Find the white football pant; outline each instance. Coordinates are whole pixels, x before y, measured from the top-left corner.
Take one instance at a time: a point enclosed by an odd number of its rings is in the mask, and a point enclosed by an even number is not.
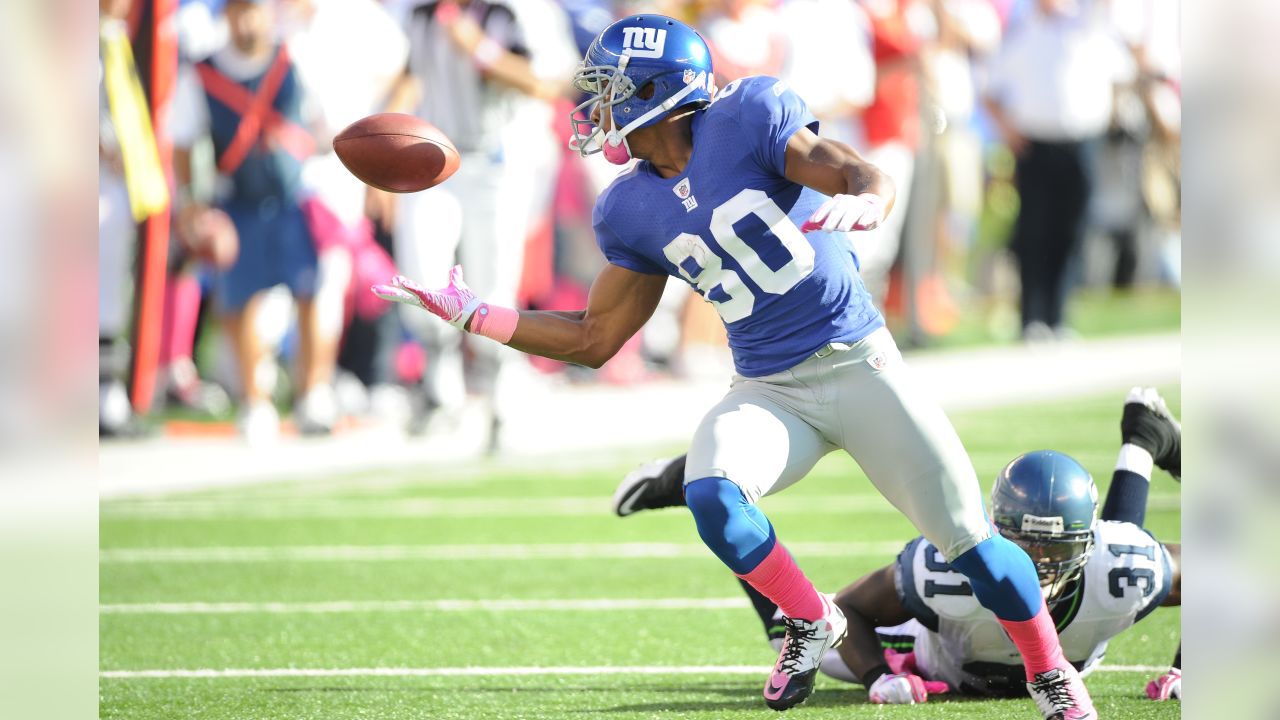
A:
[[[959,437],[939,406],[909,372],[888,329],[881,328],[852,346],[831,344],[791,369],[758,378],[734,377],[728,394],[708,412],[695,433],[686,464],[685,483],[708,477],[723,477],[736,484],[751,504],[804,478],[820,458],[838,447],[850,453],[877,489],[950,561],[992,535],[976,473]]]

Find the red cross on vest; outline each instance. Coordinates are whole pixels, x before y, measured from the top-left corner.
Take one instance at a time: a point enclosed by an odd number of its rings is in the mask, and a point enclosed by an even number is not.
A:
[[[285,47],[281,46],[257,91],[251,94],[248,89],[206,63],[197,64],[197,71],[204,87],[209,94],[241,117],[235,135],[219,160],[218,169],[222,175],[232,175],[239,167],[255,144],[261,139],[274,141],[300,161],[310,157],[315,148],[314,140],[305,129],[281,115],[273,105],[290,66],[290,61]]]

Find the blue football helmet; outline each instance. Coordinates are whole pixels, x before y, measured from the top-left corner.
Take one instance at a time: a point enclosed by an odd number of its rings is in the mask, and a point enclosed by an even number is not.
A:
[[[1093,547],[1097,513],[1098,492],[1090,474],[1075,459],[1055,451],[1043,450],[1023,454],[1011,461],[997,476],[992,495],[992,514],[994,522],[1002,535],[1022,547],[1032,559],[1049,602],[1059,602],[1072,596],[1075,591],[1063,593],[1080,576]]]
[[[675,108],[691,104],[710,104],[715,91],[710,49],[701,36],[690,27],[672,18],[654,14],[639,14],[622,19],[610,25],[592,42],[574,78],[574,85],[590,97],[573,109],[570,117],[573,131],[570,146],[584,156],[603,151],[610,163],[623,164],[632,158],[625,139],[632,130],[652,125]],[[594,112],[612,113],[612,127],[606,134],[591,118]]]

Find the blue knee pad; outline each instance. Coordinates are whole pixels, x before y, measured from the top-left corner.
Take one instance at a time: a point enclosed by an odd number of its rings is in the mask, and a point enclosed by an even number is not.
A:
[[[736,574],[745,574],[756,568],[775,546],[776,540],[773,528],[761,511],[747,500],[739,487],[725,478],[710,477],[689,482],[685,487],[685,501],[694,517],[699,534],[707,546]]]
[[[1034,564],[1023,550],[1003,536],[995,535],[962,554],[950,563],[951,567],[967,576],[976,598],[982,606],[990,610],[1000,619],[1019,622],[1029,620],[1039,612],[1043,600]]]

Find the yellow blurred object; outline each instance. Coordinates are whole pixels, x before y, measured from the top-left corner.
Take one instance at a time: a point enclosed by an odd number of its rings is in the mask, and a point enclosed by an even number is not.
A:
[[[167,208],[169,201],[167,181],[161,165],[147,105],[123,22],[105,20],[100,26],[100,42],[105,86],[113,125],[119,144],[132,215],[136,221],[141,221]]]

